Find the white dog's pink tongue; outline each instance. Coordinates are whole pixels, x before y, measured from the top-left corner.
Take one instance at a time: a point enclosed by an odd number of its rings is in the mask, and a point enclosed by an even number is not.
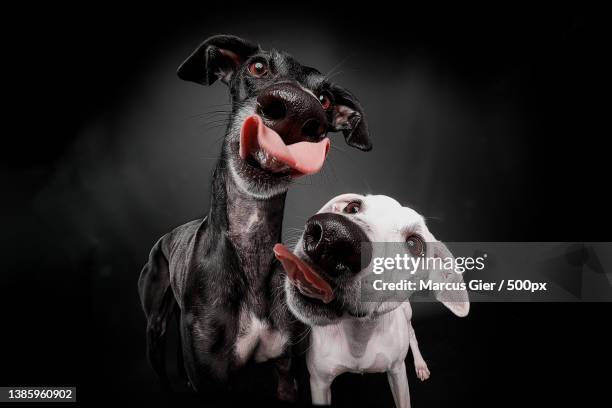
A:
[[[283,244],[277,243],[273,249],[275,257],[279,260],[286,272],[290,282],[298,288],[303,295],[322,300],[326,304],[332,301],[335,296],[329,283],[317,273],[307,264],[291,252]]]
[[[325,138],[318,142],[300,142],[289,145],[286,145],[278,133],[264,125],[262,119],[257,115],[251,115],[245,119],[242,125],[240,137],[240,155],[243,160],[246,159],[252,150],[258,147],[262,149],[277,160],[289,166],[298,175],[304,175],[313,174],[319,171],[322,167],[330,146],[329,138]]]

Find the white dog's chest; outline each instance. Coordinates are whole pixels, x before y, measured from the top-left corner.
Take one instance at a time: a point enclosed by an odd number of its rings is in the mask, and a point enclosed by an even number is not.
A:
[[[409,331],[405,316],[399,308],[382,317],[374,324],[368,325],[352,324],[344,321],[335,325],[320,327],[313,327],[311,337],[312,344],[307,357],[309,369],[313,369],[321,374],[334,377],[344,372],[355,372],[360,373],[389,371],[397,362],[404,360],[409,348]]]
[[[240,317],[240,323],[239,334],[235,344],[235,353],[237,358],[240,363],[245,363],[252,355],[257,362],[262,362],[280,356],[284,350],[288,340],[287,334],[276,329],[270,328],[266,322],[249,313],[243,312]]]

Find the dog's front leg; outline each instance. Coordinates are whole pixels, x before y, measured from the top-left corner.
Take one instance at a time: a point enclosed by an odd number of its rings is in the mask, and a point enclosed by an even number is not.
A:
[[[196,318],[197,314],[193,308],[192,311],[182,311],[180,318],[181,339],[184,361],[184,367],[193,390],[200,393],[204,391],[208,394],[224,395],[227,391],[230,371],[231,357],[225,352],[212,353],[210,349],[211,344],[210,339],[201,334],[206,333],[228,333],[231,329],[227,326],[218,326],[214,328],[209,324],[211,319]]]
[[[405,364],[403,360],[399,363],[398,363],[387,372],[388,379],[395,403],[397,408],[410,408],[410,397]]]
[[[297,400],[297,385],[291,369],[292,359],[288,356],[286,357],[281,357],[274,360],[274,365],[277,376],[277,397],[279,401],[294,402]]]
[[[326,375],[320,375],[311,370],[310,377],[310,382],[312,405],[316,405],[320,406],[325,405],[331,405],[331,384],[333,380],[333,377]]]
[[[414,360],[414,363],[417,376],[422,382],[428,379],[430,375],[430,372],[426,363],[421,353],[419,348],[418,343],[415,332],[410,321],[408,323],[410,340],[409,340]]]

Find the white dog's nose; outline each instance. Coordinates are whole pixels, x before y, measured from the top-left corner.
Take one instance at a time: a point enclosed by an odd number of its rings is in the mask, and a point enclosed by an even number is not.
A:
[[[321,213],[310,218],[305,227],[303,243],[305,252],[311,259],[315,263],[332,277],[339,270],[346,268],[355,273],[360,272],[363,261],[365,266],[370,262],[371,251],[363,251],[363,247],[370,248],[361,244],[370,242],[366,235],[358,225],[341,215],[332,213]]]

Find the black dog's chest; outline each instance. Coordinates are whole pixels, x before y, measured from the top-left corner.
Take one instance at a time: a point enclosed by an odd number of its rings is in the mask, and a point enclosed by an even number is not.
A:
[[[280,239],[284,196],[277,199],[257,200],[246,196],[235,188],[228,187],[228,198],[232,204],[227,209],[228,228],[227,236],[237,258],[235,263],[239,269],[230,273],[242,277],[236,281],[244,295],[239,306],[237,335],[234,341],[234,354],[237,364],[241,365],[252,358],[256,361],[263,361],[277,357],[284,352],[289,336],[284,329],[285,323],[271,316],[275,301],[273,297],[272,282],[277,265],[272,248]]]
[[[280,356],[284,351],[289,339],[289,334],[279,327],[274,325],[269,319],[259,317],[245,305],[240,314],[239,321],[239,329],[234,348],[235,356],[239,365],[243,364],[252,357],[257,362],[262,362]]]

